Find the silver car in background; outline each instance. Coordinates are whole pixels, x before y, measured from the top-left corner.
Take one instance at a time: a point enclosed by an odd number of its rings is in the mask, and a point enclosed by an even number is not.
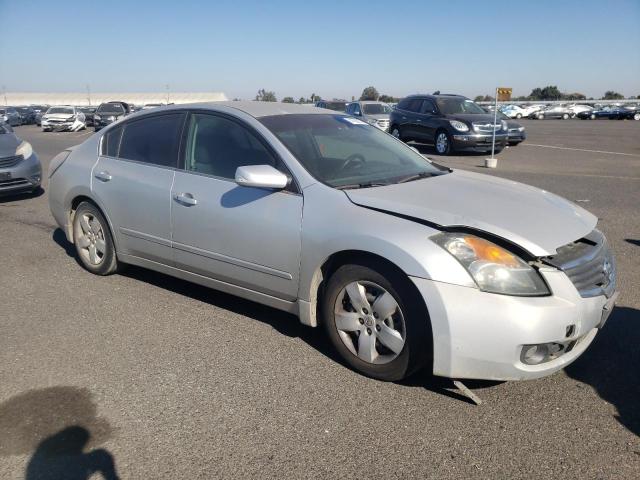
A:
[[[390,123],[390,116],[392,109],[389,105],[383,102],[375,101],[360,101],[347,104],[345,111],[349,114],[359,118],[376,127],[386,132],[388,131]]]
[[[38,190],[41,184],[41,164],[38,157],[29,143],[22,140],[16,135],[10,125],[0,122],[0,195],[30,192]]]
[[[378,128],[352,116],[310,106],[264,102],[223,102],[162,107],[130,115],[54,158],[50,166],[49,200],[52,215],[75,247],[82,266],[99,276],[115,273],[121,264],[134,264],[243,297],[297,315],[305,326],[322,326],[346,363],[361,373],[381,380],[398,380],[423,367],[444,377],[508,380],[538,378],[561,369],[582,354],[604,324],[616,300],[616,268],[612,253],[594,215],[551,193],[508,180],[440,167]]]
[[[43,132],[52,131],[78,131],[86,128],[84,113],[78,108],[74,106],[54,106],[49,108],[41,118],[41,127]]]

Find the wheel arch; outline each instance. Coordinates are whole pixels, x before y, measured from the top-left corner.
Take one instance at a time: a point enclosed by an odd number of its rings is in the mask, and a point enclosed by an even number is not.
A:
[[[76,211],[79,205],[83,202],[87,202],[93,204],[100,212],[106,220],[107,222],[116,251],[118,251],[118,240],[115,234],[112,222],[105,210],[95,199],[85,194],[76,195],[71,201],[70,207],[67,213],[68,215],[68,230],[67,237],[70,242],[74,243],[74,231],[73,223]]]
[[[312,276],[309,294],[308,311],[303,312],[301,307],[300,318],[303,323],[315,327],[319,325],[320,317],[318,310],[321,303],[325,287],[329,279],[337,269],[344,265],[351,264],[366,266],[375,269],[389,269],[406,281],[402,287],[408,289],[426,314],[430,332],[432,333],[432,327],[429,319],[428,308],[421,294],[406,272],[395,263],[384,257],[370,251],[354,249],[346,249],[332,253],[317,267]]]

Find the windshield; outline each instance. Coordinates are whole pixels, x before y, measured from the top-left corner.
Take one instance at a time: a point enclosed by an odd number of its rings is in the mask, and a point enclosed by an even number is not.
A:
[[[31,112],[31,109],[27,107],[17,107],[17,110],[21,113],[27,113]]]
[[[391,107],[385,104],[364,104],[363,109],[365,114],[373,115],[378,114],[387,114],[391,113]]]
[[[101,105],[100,105],[96,112],[98,113],[105,114],[123,114],[124,112],[124,108],[119,104],[103,104]]]
[[[433,164],[407,146],[385,133],[361,120],[341,115],[293,114],[264,117],[259,120],[275,134],[311,175],[327,185],[338,188],[354,188],[395,183],[446,173],[447,170]]]
[[[438,97],[436,102],[442,114],[482,114],[486,113],[482,108],[471,100],[457,97]]]
[[[48,109],[47,114],[68,114],[70,115],[74,113],[73,108],[67,107],[53,107]]]

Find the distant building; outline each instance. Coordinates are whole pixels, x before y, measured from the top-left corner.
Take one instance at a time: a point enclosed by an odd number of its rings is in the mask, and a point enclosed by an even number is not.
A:
[[[167,98],[169,103],[182,104],[187,103],[225,101],[229,99],[221,92],[161,92],[107,93],[89,93],[85,92],[59,93],[55,92],[47,93],[25,92],[5,92],[6,105],[14,106],[19,105],[74,105],[78,106],[91,105],[95,106],[107,101],[122,101],[136,105],[141,105],[158,103],[167,104]],[[0,97],[0,102],[4,102],[4,98]]]

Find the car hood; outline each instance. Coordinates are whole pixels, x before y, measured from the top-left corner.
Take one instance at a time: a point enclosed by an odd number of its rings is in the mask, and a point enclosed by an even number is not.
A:
[[[494,117],[494,113],[489,113],[485,114],[452,114],[445,116],[449,120],[455,120],[464,121],[470,123],[493,123]],[[500,122],[501,121],[498,117],[497,121]]]
[[[490,233],[516,244],[534,256],[545,256],[555,254],[558,248],[585,236],[595,228],[597,221],[595,216],[574,204],[549,192],[516,182],[491,176],[456,170],[452,173],[401,184],[345,191],[351,201],[357,205],[417,219],[443,227],[466,227]]]
[[[0,134],[0,157],[10,157],[15,155],[16,148],[20,145],[21,141],[15,134],[11,133],[7,133],[3,134]]]

